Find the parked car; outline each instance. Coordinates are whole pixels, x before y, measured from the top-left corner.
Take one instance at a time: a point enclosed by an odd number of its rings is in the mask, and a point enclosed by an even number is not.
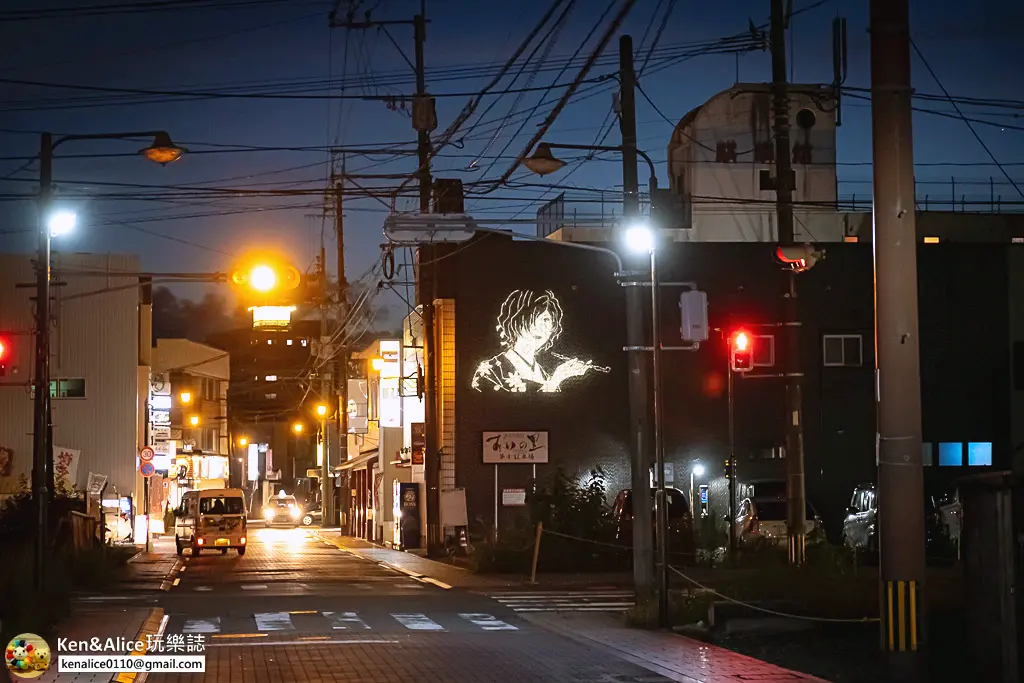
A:
[[[692,561],[695,550],[693,523],[687,498],[680,489],[666,488],[668,518],[668,550],[670,554],[670,562],[681,562]],[[613,505],[613,517],[616,528],[616,541],[625,546],[633,546],[633,498],[631,489],[623,489],[617,496]],[[652,514],[652,524],[656,524],[653,513]],[[652,488],[651,495],[653,500],[655,492]]]
[[[287,495],[282,491],[279,495],[271,499],[264,505],[263,514],[267,526],[271,526],[277,524],[285,524],[293,527],[297,526],[301,516],[302,511],[294,496]]]
[[[742,544],[749,544],[765,541],[784,546],[788,545],[788,503],[786,499],[767,498],[746,498],[741,502],[734,521],[738,541]],[[805,536],[807,545],[825,542],[825,533],[821,518],[811,503],[807,500],[805,511]]]
[[[864,484],[855,488],[843,524],[843,541],[846,546],[856,551],[864,551],[873,555],[879,551],[877,522],[878,504],[875,484]],[[922,502],[924,509],[926,553],[934,559],[949,555],[951,547],[943,519],[943,514],[929,495]]]
[[[318,504],[316,508],[305,510],[302,514],[300,521],[303,526],[312,526],[314,523],[319,524],[322,517],[322,511]]]

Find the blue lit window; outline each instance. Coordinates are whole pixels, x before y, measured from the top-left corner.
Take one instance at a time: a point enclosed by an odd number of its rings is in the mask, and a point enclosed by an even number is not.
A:
[[[933,444],[929,442],[922,442],[922,464],[925,466],[934,466],[934,451]]]
[[[963,465],[963,443],[944,442],[939,444],[939,466],[954,466],[958,467]]]
[[[968,444],[968,466],[992,466],[992,449],[993,447],[991,442],[973,442]]]

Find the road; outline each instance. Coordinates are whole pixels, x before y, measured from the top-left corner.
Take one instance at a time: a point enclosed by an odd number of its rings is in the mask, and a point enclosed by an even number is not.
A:
[[[206,647],[206,674],[153,674],[147,679],[153,683],[196,681],[237,682],[320,681],[450,683],[462,681],[477,683],[569,682],[588,683],[662,683],[670,680],[601,650],[537,626],[522,618],[543,603],[555,610],[588,603],[568,596],[544,602],[528,595],[521,601],[458,589],[445,590],[327,544],[305,529],[252,529],[247,555],[208,553],[187,560],[175,586],[160,599],[168,618],[165,639],[180,634],[193,641],[201,633]],[[594,596],[592,610],[609,603],[609,596]]]

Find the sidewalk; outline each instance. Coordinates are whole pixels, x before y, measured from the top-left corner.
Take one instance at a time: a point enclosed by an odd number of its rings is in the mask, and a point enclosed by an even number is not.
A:
[[[87,608],[77,609],[55,629],[56,638],[49,640],[52,656],[52,666],[41,676],[36,679],[41,683],[56,681],[62,683],[108,683],[115,680],[121,683],[143,683],[146,675],[98,673],[58,673],[57,659],[60,654],[71,654],[58,652],[57,638],[88,641],[94,638],[123,638],[129,640],[146,640],[146,634],[160,634],[166,622],[163,610],[159,608],[132,607],[123,609],[103,609]],[[127,653],[105,652],[96,654],[110,655]]]
[[[142,550],[130,559],[118,579],[118,589],[123,590],[168,590],[175,575],[184,563],[176,556],[173,539],[165,538],[156,538],[152,540],[150,553]]]
[[[654,632],[629,628],[623,624],[620,616],[594,612],[571,612],[567,613],[538,613],[520,615],[526,620],[584,644],[601,649],[679,683],[734,683],[739,680],[778,681],[802,681],[806,683],[827,683],[823,679],[782,668],[720,647],[666,632]]]

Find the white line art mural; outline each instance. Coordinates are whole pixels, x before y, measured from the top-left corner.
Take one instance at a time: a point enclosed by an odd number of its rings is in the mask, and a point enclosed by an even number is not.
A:
[[[519,393],[534,392],[552,393],[561,391],[563,386],[584,376],[590,371],[609,373],[611,368],[594,365],[592,361],[555,352],[551,350],[562,334],[563,312],[559,301],[550,290],[539,293],[529,290],[513,290],[501,306],[496,326],[503,352],[478,364],[472,379],[472,387],[479,391],[499,391]]]

